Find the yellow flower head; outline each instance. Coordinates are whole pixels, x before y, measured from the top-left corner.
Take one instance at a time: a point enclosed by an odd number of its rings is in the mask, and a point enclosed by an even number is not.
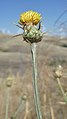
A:
[[[37,25],[41,19],[41,15],[38,13],[31,10],[26,12],[25,12],[20,15],[20,18],[19,23],[23,25],[27,23],[34,23],[32,24]]]

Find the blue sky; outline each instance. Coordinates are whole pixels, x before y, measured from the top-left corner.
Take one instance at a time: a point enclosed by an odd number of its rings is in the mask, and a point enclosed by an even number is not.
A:
[[[38,12],[41,13],[43,20],[44,25],[46,29],[46,30],[51,29],[55,21],[60,14],[66,9],[67,9],[67,0],[0,0],[0,30],[1,28],[4,32],[5,29],[9,31],[7,32],[11,31],[9,32],[17,34],[16,33],[18,32],[18,28],[13,24],[13,22],[17,23],[18,20],[21,13],[29,10],[33,10]],[[65,17],[64,15],[63,21],[66,20],[67,20],[67,14]]]

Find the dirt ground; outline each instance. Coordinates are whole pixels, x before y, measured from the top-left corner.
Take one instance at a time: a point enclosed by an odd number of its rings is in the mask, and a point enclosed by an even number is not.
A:
[[[24,42],[22,37],[15,38],[11,38],[11,36],[2,36],[1,34],[0,39],[0,119],[4,119],[5,117],[6,99],[7,93],[9,89],[9,116],[8,119],[10,119],[12,115],[13,116],[19,105],[21,102],[21,108],[19,112],[16,117],[16,119],[37,119],[36,114],[34,100],[34,94],[32,80],[32,65],[30,48],[29,44],[28,44]],[[37,44],[37,54],[38,72],[38,86],[40,98],[41,108],[43,119],[67,119],[67,104],[64,100],[64,98],[58,84],[57,80],[55,76],[55,70],[58,65],[61,65],[63,68],[63,73],[61,78],[60,79],[61,84],[65,93],[66,96],[67,94],[67,38],[62,38],[55,36],[49,36],[45,35],[43,39],[40,43]],[[13,83],[11,87],[9,88],[6,85],[6,80],[9,76],[13,77]],[[24,96],[26,96],[26,100],[22,100],[23,95]]]

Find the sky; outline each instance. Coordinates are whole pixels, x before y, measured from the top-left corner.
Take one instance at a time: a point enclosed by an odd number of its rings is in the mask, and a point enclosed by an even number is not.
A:
[[[6,32],[16,34],[20,32],[19,28],[18,28],[12,23],[17,23],[20,17],[20,14],[29,10],[33,10],[40,13],[42,15],[42,19],[44,26],[44,30],[48,30],[52,29],[52,27],[54,23],[61,13],[66,9],[67,9],[67,0],[0,0],[0,30],[3,30],[1,31]],[[67,16],[66,13],[62,19],[62,21],[63,21],[67,20]]]

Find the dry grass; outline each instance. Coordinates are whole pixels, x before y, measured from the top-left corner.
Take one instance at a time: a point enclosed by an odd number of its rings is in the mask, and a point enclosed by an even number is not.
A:
[[[20,39],[14,38],[16,39],[9,39],[8,41],[8,38],[2,40],[2,36],[0,39],[0,49],[3,49],[1,50],[0,51],[0,118],[3,119],[5,118],[5,108],[6,88],[5,83],[6,79],[10,72],[11,72],[14,77],[14,81],[12,87],[11,86],[10,97],[9,115],[9,119],[11,117],[17,108],[19,103],[20,103],[22,95],[26,95],[27,97],[27,102],[24,102],[23,106],[21,107],[25,106],[23,110],[22,108],[17,119],[36,119],[36,114],[35,109],[33,96],[32,77],[32,67],[29,45],[23,42],[22,39],[18,38]],[[60,90],[59,89],[56,79],[54,77],[54,72],[53,72],[55,68],[58,64],[62,64],[63,68],[63,75],[61,79],[61,83],[66,94],[67,90],[67,74],[66,76],[67,68],[67,48],[65,47],[60,46],[61,43],[67,43],[67,41],[66,39],[62,39],[55,37],[45,37],[41,43],[39,43],[37,51],[38,59],[38,83],[40,95],[41,103],[41,107],[43,115],[43,119],[66,119],[67,117],[67,105],[59,103],[64,101]],[[7,51],[5,53],[4,51],[7,47]]]

